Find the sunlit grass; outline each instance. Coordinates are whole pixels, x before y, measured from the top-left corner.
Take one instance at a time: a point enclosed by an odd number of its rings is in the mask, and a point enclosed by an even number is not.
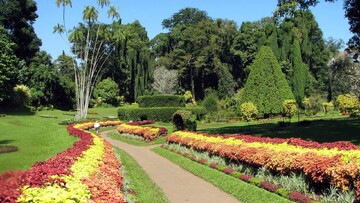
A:
[[[45,161],[50,158],[72,146],[72,145],[77,139],[74,137],[69,135],[66,129],[66,125],[59,125],[58,123],[64,120],[74,118],[75,112],[68,112],[57,110],[51,111],[41,111],[37,112],[33,115],[28,115],[25,113],[20,112],[12,113],[7,113],[5,117],[0,117],[0,146],[15,146],[19,148],[19,150],[15,152],[0,154],[0,173],[9,170],[25,170],[30,168],[32,164],[38,161]],[[96,115],[97,118],[102,118],[108,116],[117,116],[117,108],[96,108],[94,109],[90,109],[90,112],[89,117]]]

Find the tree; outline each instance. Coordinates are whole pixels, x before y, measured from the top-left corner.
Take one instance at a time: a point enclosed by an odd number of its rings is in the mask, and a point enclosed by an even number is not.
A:
[[[353,62],[351,57],[349,56],[347,52],[341,52],[330,60],[328,64],[330,79],[330,99],[334,99],[341,94],[346,94],[350,93],[359,97],[360,97],[360,89],[359,85],[360,77],[360,64]]]
[[[15,84],[14,80],[17,66],[18,59],[14,53],[13,51],[13,47],[15,44],[10,41],[10,37],[4,28],[0,25],[0,103],[10,99],[10,96],[13,88]]]
[[[360,20],[359,22],[360,14],[359,8],[360,6],[360,0],[344,0],[344,4],[345,15],[348,19],[350,26],[349,30],[354,33],[354,37],[353,38],[349,40],[349,45],[355,45],[359,46],[360,44]],[[316,6],[319,2],[319,0],[278,0],[278,4],[277,5],[278,7],[274,13],[274,17],[278,20],[282,18],[283,17],[289,17],[293,16],[296,11],[300,9],[301,10],[305,10],[309,8],[309,7]],[[335,0],[325,0],[325,2],[333,2],[337,0]]]
[[[101,100],[108,104],[115,105],[113,106],[117,105],[117,98],[119,91],[119,87],[117,83],[110,78],[106,78],[108,79],[103,80],[98,83],[94,89],[94,97],[97,99],[101,98]]]
[[[233,73],[237,73],[237,62],[232,58],[231,45],[235,37],[237,27],[235,22],[231,21],[218,19],[214,20],[207,16],[206,12],[191,8],[185,8],[176,13],[171,18],[163,20],[163,26],[169,29],[170,33],[160,34],[153,39],[151,43],[151,47],[154,53],[156,61],[155,66],[164,66],[168,69],[178,70],[179,82],[180,87],[185,90],[190,90],[195,99],[203,99],[205,95],[204,89],[211,88],[217,90],[222,87],[222,93],[229,87],[231,90],[234,83],[230,81],[228,87],[225,80],[235,80],[228,76]]]
[[[255,104],[259,111],[259,115],[264,116],[268,116],[278,114],[282,112],[282,102],[287,99],[294,99],[294,97],[284,75],[281,71],[280,66],[277,60],[270,47],[262,46],[259,51],[255,58],[253,65],[250,68],[250,73],[246,83],[244,91],[242,95],[240,104],[247,102],[251,102]]]
[[[79,28],[73,30],[69,37],[69,41],[73,44],[73,52],[78,57],[79,63],[79,67],[74,64],[75,82],[75,90],[76,98],[77,114],[82,118],[86,118],[91,95],[99,74],[104,64],[109,57],[108,52],[112,51],[112,46],[105,47],[109,49],[104,49],[104,42],[114,40],[113,36],[109,35],[109,30],[104,26],[97,22],[98,14],[97,9],[91,6],[86,6],[83,12],[83,22]],[[63,20],[63,25],[59,26],[55,26],[55,31],[60,33],[64,32],[67,34],[70,32],[66,29],[65,20]],[[64,10],[66,6],[71,6],[71,0],[57,0],[58,7],[62,6]],[[100,0],[96,2],[102,8],[110,5],[110,0]],[[120,15],[111,14],[115,17]],[[112,6],[110,10],[114,10]],[[62,17],[65,19],[65,16]]]
[[[170,18],[163,20],[162,24],[164,28],[170,29],[171,30],[177,26],[178,25],[184,25],[195,24],[203,20],[205,20],[209,18],[206,12],[205,11],[201,11],[195,8],[185,8],[176,13]]]
[[[226,66],[221,66],[223,67],[219,67],[216,71],[218,80],[218,85],[217,90],[218,88],[218,94],[220,98],[231,97],[235,94],[235,90],[236,84],[234,80],[233,81],[233,77],[230,72],[228,67]]]
[[[178,84],[177,77],[177,71],[175,70],[169,70],[162,66],[157,68],[154,71],[154,82],[152,85],[154,89],[163,94],[174,94],[178,91],[177,90],[176,88]]]
[[[11,37],[11,41],[15,43],[14,47],[14,51],[17,57],[21,60],[26,60],[27,66],[35,55],[35,53],[39,51],[41,44],[41,40],[37,36],[34,30],[33,25],[37,17],[38,17],[36,13],[37,9],[36,2],[32,0],[0,0],[0,22],[8,32]]]
[[[307,67],[302,61],[300,46],[298,40],[295,39],[293,44],[292,47],[293,48],[291,56],[292,68],[293,69],[291,81],[291,85],[295,100],[299,106],[302,104],[303,99],[305,95],[305,89],[307,80],[308,72]]]

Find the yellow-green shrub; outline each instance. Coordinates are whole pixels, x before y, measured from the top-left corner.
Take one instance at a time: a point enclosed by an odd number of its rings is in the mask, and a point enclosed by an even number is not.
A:
[[[326,114],[330,111],[332,111],[334,106],[332,101],[328,102],[323,102],[322,104],[323,110],[325,113]]]
[[[258,113],[257,107],[251,102],[246,102],[240,105],[240,111],[243,118],[247,121],[248,121],[252,120],[256,118]]]
[[[283,114],[284,116],[289,118],[290,120],[291,118],[291,117],[295,115],[298,109],[297,110],[297,105],[295,100],[284,100],[283,105]]]
[[[358,115],[360,110],[360,103],[358,98],[349,94],[338,95],[336,102],[339,109],[343,112],[349,113],[352,116]]]

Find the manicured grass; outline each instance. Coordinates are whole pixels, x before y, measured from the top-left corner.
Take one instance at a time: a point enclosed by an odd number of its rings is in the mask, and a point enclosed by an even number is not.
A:
[[[126,172],[126,176],[130,181],[130,188],[134,189],[137,194],[137,199],[138,197],[139,202],[147,203],[151,203],[155,202],[160,203],[168,203],[169,201],[165,195],[159,187],[150,179],[146,173],[136,161],[128,154],[124,151],[118,148],[115,148],[115,153],[120,156],[122,162],[125,167]]]
[[[155,140],[150,142],[147,142],[139,140],[135,140],[122,137],[121,137],[117,131],[114,132],[109,134],[108,137],[112,138],[112,139],[127,143],[132,145],[139,146],[147,146],[159,144],[162,144],[166,142],[165,139],[165,137],[159,137]]]
[[[69,112],[57,110],[51,111],[40,111],[33,114],[26,112],[17,111],[17,112],[6,111],[6,117],[0,117],[0,146],[15,146],[19,148],[19,150],[15,152],[0,154],[0,173],[9,170],[25,170],[30,168],[32,164],[38,161],[44,161],[50,158],[72,146],[76,139],[75,137],[69,135],[66,130],[66,125],[59,125],[58,123],[67,119],[73,119],[75,112]],[[117,116],[117,108],[95,108],[89,110],[95,114],[89,114],[90,119],[94,115],[98,118],[102,118],[106,116]]]
[[[217,134],[215,133],[224,134],[248,134],[258,136],[284,138],[297,137],[306,140],[321,142],[348,141],[360,146],[360,138],[357,133],[360,132],[360,119],[340,117],[336,117],[334,118],[327,118],[315,120],[305,119],[310,121],[308,126],[299,126],[297,122],[294,122],[284,127],[280,127],[277,123],[278,120],[261,121],[247,122],[226,123],[220,124],[216,123],[211,125],[207,124],[200,124],[198,130],[202,132],[210,133]]]
[[[203,165],[202,165],[182,156],[162,148],[155,148],[154,151],[164,157],[170,160],[181,167],[197,176],[202,178],[224,191],[232,195],[241,201],[246,202],[257,203],[270,202],[275,203],[292,202],[288,200],[277,195],[264,190],[252,185],[246,183],[238,179]]]
[[[0,145],[4,146],[5,145],[16,146],[20,149],[15,152],[3,154],[0,154],[0,173],[9,170],[17,170],[21,169],[24,170],[30,168],[32,164],[38,161],[44,161],[60,152],[61,152],[72,146],[73,142],[77,139],[74,137],[70,136],[66,130],[66,126],[57,125],[65,116],[59,111],[50,111],[48,112],[41,112],[34,115],[27,116],[23,115],[18,116],[16,115],[9,115],[0,118],[0,127],[1,131],[0,136]],[[58,117],[56,118],[44,118],[38,116],[45,113],[53,115]]]

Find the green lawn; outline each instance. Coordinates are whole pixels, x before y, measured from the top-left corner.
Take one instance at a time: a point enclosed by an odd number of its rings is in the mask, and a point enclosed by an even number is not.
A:
[[[257,136],[261,136],[283,138],[298,137],[307,140],[322,142],[348,141],[360,146],[360,137],[358,136],[360,131],[360,119],[340,117],[328,118],[330,117],[321,118],[321,117],[316,120],[315,118],[306,120],[311,120],[308,126],[299,126],[297,122],[292,122],[289,126],[281,127],[276,123],[281,120],[275,120],[247,122],[227,123],[220,124],[216,123],[212,124],[199,124],[198,131],[209,133],[230,134],[236,133],[237,134],[248,134]]]
[[[67,112],[56,110],[52,111],[41,111],[34,114],[30,114],[22,112],[11,113],[7,112],[5,117],[0,117],[0,146],[17,146],[20,150],[16,152],[0,154],[0,173],[9,170],[24,170],[30,168],[32,164],[38,161],[44,161],[60,152],[61,152],[72,146],[73,142],[77,140],[66,132],[66,126],[57,124],[62,120],[75,118],[74,117],[75,112]],[[90,111],[96,114],[89,114],[89,117],[100,118],[107,116],[117,116],[117,108],[95,108]]]
[[[204,179],[217,187],[225,192],[229,193],[241,201],[245,202],[258,203],[268,202],[277,203],[286,203],[290,201],[277,195],[278,194],[271,193],[265,190],[249,184],[242,181],[238,179],[218,171],[207,166],[202,165],[182,156],[162,148],[155,148],[154,151],[159,154],[188,171],[199,177]]]

